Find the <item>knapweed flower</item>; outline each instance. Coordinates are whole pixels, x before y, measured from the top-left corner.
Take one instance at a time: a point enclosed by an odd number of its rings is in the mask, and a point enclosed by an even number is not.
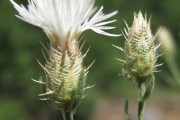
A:
[[[109,26],[107,25],[116,21],[116,20],[105,21],[118,13],[115,11],[106,15],[102,12],[103,8],[97,9],[94,5],[96,0],[28,0],[28,6],[19,5],[12,0],[10,0],[15,8],[19,13],[19,15],[16,15],[18,18],[26,22],[39,27],[43,29],[50,41],[50,47],[47,51],[48,53],[48,57],[45,65],[40,64],[45,72],[45,78],[39,81],[33,80],[39,83],[45,85],[45,93],[38,95],[44,100],[48,100],[51,105],[57,108],[63,109],[66,112],[70,111],[74,111],[77,106],[82,98],[85,89],[85,81],[88,69],[83,66],[83,59],[85,55],[82,55],[80,49],[78,40],[81,33],[87,30],[92,30],[100,34],[110,36],[120,36],[118,35],[109,33],[104,30],[114,29],[115,27]]]
[[[128,27],[128,25],[123,34],[126,40],[125,42],[125,46],[123,50],[125,55],[124,66],[125,69],[123,70],[133,78],[137,78],[146,77],[153,74],[156,70],[156,67],[160,65],[156,65],[157,57],[158,57],[156,53],[157,49],[160,45],[155,45],[155,40],[156,36],[152,35],[150,25],[150,19],[149,22],[145,16],[145,19],[140,11],[138,14],[134,14],[134,20],[132,26],[130,27]]]

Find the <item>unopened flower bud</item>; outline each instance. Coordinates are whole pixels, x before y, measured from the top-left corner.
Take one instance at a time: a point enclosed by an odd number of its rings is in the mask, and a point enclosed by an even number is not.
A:
[[[174,55],[176,51],[176,46],[174,42],[175,41],[169,29],[163,26],[161,26],[161,29],[157,37],[158,41],[163,44],[161,45],[160,50],[163,54],[164,52],[166,57],[167,56],[169,55],[171,58],[173,54]]]
[[[145,102],[150,96],[153,90],[155,81],[155,78],[153,73],[155,72],[155,68],[162,64],[156,65],[157,57],[156,53],[157,49],[160,45],[160,44],[156,46],[155,43],[155,38],[157,37],[152,35],[150,25],[150,21],[147,21],[147,20],[146,16],[145,19],[140,11],[138,14],[134,14],[134,20],[132,25],[130,28],[126,23],[127,29],[124,30],[124,33],[122,33],[125,38],[125,45],[124,49],[121,48],[116,46],[114,46],[124,52],[125,56],[125,60],[118,59],[119,61],[123,63],[123,74],[127,80],[131,80],[135,82],[136,82],[138,89],[138,120],[143,120],[143,113]],[[126,111],[126,113],[128,117],[128,113]]]
[[[132,26],[130,27],[127,26],[127,30],[125,30],[124,36],[126,40],[125,45],[124,51],[125,55],[125,59],[124,64],[126,73],[128,73],[131,77],[136,78],[146,77],[152,74],[153,74],[154,71],[156,67],[156,59],[157,61],[156,49],[160,46],[155,46],[154,39],[155,41],[155,36],[152,35],[150,27],[150,23],[151,22],[147,21],[146,16],[145,19],[140,11],[138,14],[134,14],[134,20]]]

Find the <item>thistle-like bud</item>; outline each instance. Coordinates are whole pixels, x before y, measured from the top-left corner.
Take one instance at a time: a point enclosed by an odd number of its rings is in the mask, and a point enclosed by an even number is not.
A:
[[[174,39],[172,34],[170,30],[164,26],[161,26],[161,29],[157,37],[158,41],[163,44],[161,45],[160,50],[162,53],[165,53],[165,56],[163,57],[173,57],[173,56],[177,50],[175,49],[177,49],[174,41],[176,40]]]
[[[40,99],[48,101],[51,106],[62,110],[68,113],[75,112],[76,108],[80,102],[84,95],[85,86],[85,82],[87,71],[82,65],[83,56],[80,51],[78,45],[76,38],[72,39],[74,40],[67,40],[63,49],[57,45],[54,49],[54,47],[50,47],[50,50],[46,51],[48,52],[49,59],[46,59],[46,63],[44,67],[40,62],[40,64],[44,71],[45,75],[44,79],[41,81],[35,81],[44,84],[44,87],[45,93],[39,95]]]
[[[146,16],[145,19],[140,11],[138,14],[134,14],[134,20],[132,26],[130,27],[127,26],[127,31],[125,28],[125,33],[123,33],[124,36],[126,40],[125,45],[124,51],[125,57],[124,65],[125,67],[124,71],[131,77],[136,78],[146,77],[150,75],[155,71],[156,65],[155,66],[157,58],[156,51],[159,46],[160,45],[155,46],[154,40],[155,42],[155,36],[152,35],[150,27],[150,21],[147,21],[147,20]]]
[[[134,81],[137,83],[138,91],[138,120],[143,120],[143,111],[145,103],[145,102],[150,96],[154,87],[155,79],[154,74],[156,67],[161,65],[162,64],[156,65],[156,62],[158,57],[156,53],[157,50],[160,45],[161,44],[155,45],[155,39],[157,34],[154,36],[152,35],[150,25],[150,20],[147,20],[146,15],[144,18],[141,12],[137,13],[139,14],[134,14],[134,20],[132,26],[130,27],[126,24],[127,27],[122,34],[125,38],[125,46],[123,50],[122,48],[115,46],[115,47],[123,51],[125,55],[125,60],[118,59],[119,61],[123,63],[124,67],[123,72],[125,79],[129,79]]]
[[[161,31],[159,33],[157,37],[159,42],[163,43],[162,44],[160,48],[160,52],[163,53],[165,53],[165,55],[163,56],[166,63],[166,66],[167,64],[169,69],[170,69],[173,76],[176,81],[180,84],[180,74],[179,76],[180,70],[179,71],[178,66],[175,61],[175,57],[177,50],[175,43],[175,38],[174,40],[172,33],[171,35],[171,31],[167,28],[163,26],[162,28],[161,26]]]

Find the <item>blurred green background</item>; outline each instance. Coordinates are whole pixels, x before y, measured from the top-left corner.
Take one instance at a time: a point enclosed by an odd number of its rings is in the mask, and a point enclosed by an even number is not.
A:
[[[44,102],[38,100],[37,96],[41,91],[41,87],[32,81],[31,78],[38,79],[42,71],[36,60],[40,60],[43,64],[44,60],[41,49],[42,47],[41,42],[45,44],[48,43],[48,39],[41,29],[21,21],[15,17],[17,13],[8,0],[1,0],[0,3],[0,120],[58,120],[62,117],[60,111],[52,109]],[[83,33],[83,37],[86,41],[83,51],[84,53],[89,46],[92,46],[87,56],[84,60],[84,63],[87,67],[95,58],[96,60],[93,66],[92,66],[88,75],[87,84],[90,85],[96,84],[95,87],[88,91],[88,95],[79,107],[75,116],[75,120],[126,120],[123,116],[123,102],[127,97],[132,103],[130,107],[132,112],[132,118],[136,112],[136,88],[135,84],[124,80],[123,77],[118,75],[121,73],[121,65],[115,59],[115,57],[122,58],[124,53],[111,46],[114,44],[123,47],[124,41],[123,37],[114,38],[100,35],[90,31]],[[118,27],[110,32],[117,33],[121,33],[121,31],[125,26],[123,19],[125,19],[128,24],[131,25],[133,18],[133,13],[141,10],[143,13],[147,13],[147,17],[151,16],[152,32],[155,33],[160,26],[166,26],[169,30],[174,38],[176,47],[176,51],[171,58],[173,57],[173,65],[175,65],[175,72],[179,73],[178,69],[180,69],[180,53],[179,55],[180,47],[180,4],[179,0],[103,0],[96,0],[96,6],[100,7],[102,4],[104,7],[104,12],[107,13],[117,10],[119,11],[118,15],[113,18],[119,20],[111,25]],[[166,107],[160,107],[164,104],[172,107],[173,105],[177,108],[177,100],[179,100],[179,86],[172,72],[172,70],[165,59],[166,57],[162,56],[157,62],[165,62],[164,66],[160,67],[161,72],[156,74],[156,88],[151,99],[148,103],[150,107],[155,105],[156,113],[160,114],[164,110],[171,109]],[[179,117],[172,119],[166,119],[169,120],[179,120],[180,116],[175,108],[170,108],[176,111],[172,113]],[[27,4],[27,0],[16,0],[17,3]],[[149,115],[148,106],[145,114]],[[160,119],[154,118],[153,120],[162,120]],[[158,108],[161,112],[158,113]],[[144,120],[149,120],[148,118]]]

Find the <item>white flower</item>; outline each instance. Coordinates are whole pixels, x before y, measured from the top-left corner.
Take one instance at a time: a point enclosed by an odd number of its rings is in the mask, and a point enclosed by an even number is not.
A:
[[[18,18],[26,22],[39,27],[43,29],[47,35],[51,37],[53,33],[58,39],[62,42],[66,40],[69,36],[79,35],[84,31],[90,29],[100,34],[106,35],[109,36],[119,36],[121,35],[111,34],[110,33],[103,31],[106,30],[114,29],[116,27],[108,26],[107,25],[107,24],[115,22],[117,20],[104,21],[109,18],[110,18],[118,13],[119,12],[115,11],[111,13],[106,15],[102,12],[103,8],[103,6],[98,10],[94,6],[95,0],[28,0],[28,4],[27,8],[22,5],[19,5],[12,0],[10,0],[11,2],[19,13],[19,15],[16,15]]]

